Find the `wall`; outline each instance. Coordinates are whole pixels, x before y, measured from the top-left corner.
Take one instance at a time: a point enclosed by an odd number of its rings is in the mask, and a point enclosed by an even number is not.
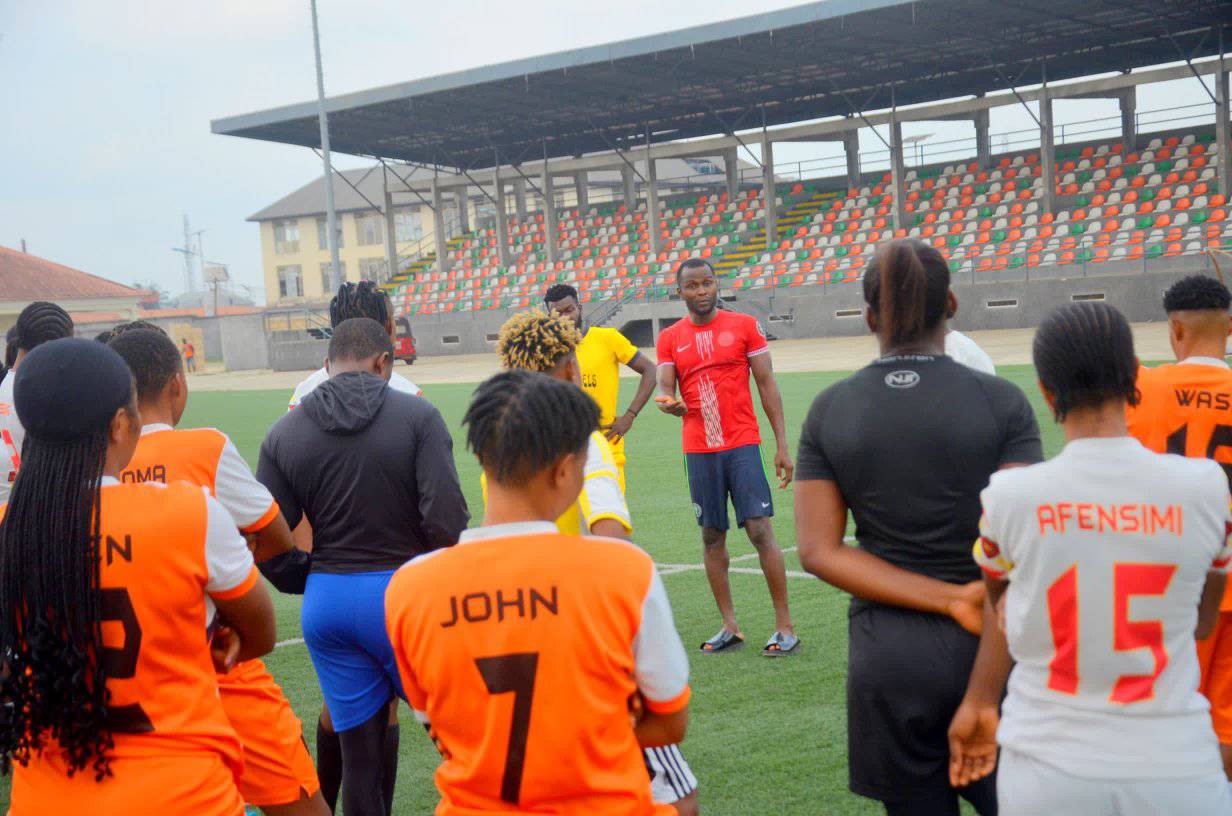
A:
[[[286,332],[276,331],[270,336],[268,345],[269,367],[276,371],[294,371],[313,370],[321,367],[327,355],[328,341],[313,339],[301,332]]]
[[[264,316],[260,314],[221,317],[216,319],[219,330],[221,350],[221,357],[227,370],[232,371],[269,368],[271,364],[269,344],[264,325]]]

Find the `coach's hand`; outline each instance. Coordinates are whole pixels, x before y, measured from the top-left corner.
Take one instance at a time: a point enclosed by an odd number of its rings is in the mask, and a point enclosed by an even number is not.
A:
[[[792,482],[794,475],[794,465],[789,450],[785,447],[778,447],[774,460],[776,474],[779,480],[780,489],[786,489]]]
[[[630,429],[636,416],[631,412],[628,412],[615,419],[605,435],[608,441],[614,444],[620,442]]]
[[[678,417],[683,417],[686,413],[686,407],[682,400],[676,397],[664,395],[654,397],[656,405],[660,411]]]
[[[983,607],[986,591],[983,580],[977,580],[966,584],[955,586],[955,596],[950,602],[947,608],[947,612],[956,622],[973,635],[979,636],[982,632],[983,616]]]
[[[996,767],[997,755],[996,731],[999,721],[997,705],[983,705],[964,699],[954,716],[948,732],[950,751],[949,775],[952,787],[964,787],[991,774]]]

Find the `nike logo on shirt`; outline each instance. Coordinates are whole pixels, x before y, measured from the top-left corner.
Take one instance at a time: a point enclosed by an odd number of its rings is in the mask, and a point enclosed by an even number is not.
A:
[[[688,350],[690,347],[689,343],[685,345],[680,347],[676,348],[677,353],[681,353]]]

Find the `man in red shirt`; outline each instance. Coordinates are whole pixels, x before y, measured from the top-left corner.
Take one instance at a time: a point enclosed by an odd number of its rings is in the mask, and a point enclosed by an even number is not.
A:
[[[772,529],[773,502],[761,459],[759,428],[748,383],[751,371],[778,444],[774,460],[781,490],[791,483],[794,468],[786,441],[781,397],[773,373],[765,332],[752,316],[718,309],[719,283],[708,261],[695,258],[686,260],[677,269],[678,289],[689,315],[660,333],[657,344],[659,396],[655,399],[661,411],[683,418],[683,444],[694,511],[702,530],[706,574],[722,618],[722,630],[699,647],[703,653],[719,652],[741,645],[744,639],[736,620],[728,576],[729,558],[725,540],[729,522],[726,504],[730,495],[738,526],[743,527],[758,554],[775,609],[776,629],[762,653],[771,657],[794,653],[801,643],[795,635],[788,604],[784,561]]]

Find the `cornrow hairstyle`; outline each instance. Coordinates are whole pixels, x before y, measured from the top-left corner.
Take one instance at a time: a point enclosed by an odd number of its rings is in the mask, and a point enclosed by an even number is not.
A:
[[[49,341],[72,336],[74,331],[74,324],[68,313],[54,302],[36,301],[28,305],[19,315],[13,327],[16,334],[17,346],[22,350],[28,352]]]
[[[684,260],[677,266],[675,276],[678,287],[685,269],[698,268],[706,268],[713,276],[714,272],[713,267],[709,261],[703,258],[697,257],[691,257]]]
[[[389,322],[392,314],[391,305],[387,293],[371,281],[361,281],[357,283],[349,281],[341,285],[337,293],[330,303],[330,316],[331,326],[336,327],[345,320],[355,318],[370,318],[385,327]]]
[[[7,329],[5,340],[5,352],[4,365],[6,369],[11,369],[16,361],[16,357],[19,351],[19,346],[18,333],[15,325]]]
[[[183,364],[179,351],[168,335],[161,330],[143,329],[131,329],[115,335],[108,345],[121,356],[133,374],[139,400],[146,401],[157,398],[167,384],[182,370]]]
[[[1163,299],[1163,307],[1166,313],[1181,311],[1216,311],[1227,312],[1232,302],[1232,294],[1224,284],[1215,278],[1201,275],[1192,275],[1180,279],[1165,292]]]
[[[573,384],[535,372],[512,370],[494,375],[478,387],[462,422],[467,429],[467,445],[476,456],[489,478],[500,484],[514,484],[528,480],[566,455],[581,453],[586,449],[590,435],[598,428],[598,410],[593,400]]]
[[[111,331],[112,339],[130,331],[153,331],[169,337],[164,329],[156,324],[140,319],[124,322],[122,322],[113,327]]]
[[[550,310],[550,304],[558,302],[568,297],[572,297],[576,301],[578,301],[578,292],[576,288],[571,285],[562,283],[557,283],[548,288],[544,295],[544,302],[546,307]]]
[[[582,339],[580,332],[571,322],[556,315],[548,315],[537,308],[512,315],[501,328],[498,336],[497,351],[502,367],[509,369],[519,369],[545,373],[551,372],[562,359],[573,352]]]
[[[1138,363],[1135,353],[1132,334],[1128,321],[1115,307],[1103,302],[1081,302],[1063,305],[1052,312],[1037,329],[1033,345],[1033,359],[1040,382],[1054,398],[1054,416],[1059,423],[1073,410],[1084,407],[1096,407],[1112,400],[1121,400],[1132,406],[1139,402],[1139,393],[1136,386]]]
[[[125,406],[136,419],[131,377],[114,351],[92,341],[64,339],[49,344],[29,355],[16,373],[16,402],[20,416],[25,398],[42,421],[29,424],[22,452],[22,461],[0,528],[0,650],[4,655],[4,671],[0,679],[0,696],[7,708],[0,722],[0,773],[9,774],[14,761],[24,766],[52,739],[64,753],[68,775],[89,769],[98,781],[109,775],[116,723],[108,709],[107,658],[102,636],[104,593],[100,588],[99,528],[100,520],[100,489],[114,413]],[[44,409],[72,397],[95,400],[90,410],[49,412]],[[51,345],[78,344],[53,351]]]
[[[924,333],[935,328],[946,316],[951,274],[945,259],[936,249],[917,239],[899,238],[879,245],[864,272],[863,291],[865,302],[878,317],[879,329],[891,345],[901,345],[919,340]]]

